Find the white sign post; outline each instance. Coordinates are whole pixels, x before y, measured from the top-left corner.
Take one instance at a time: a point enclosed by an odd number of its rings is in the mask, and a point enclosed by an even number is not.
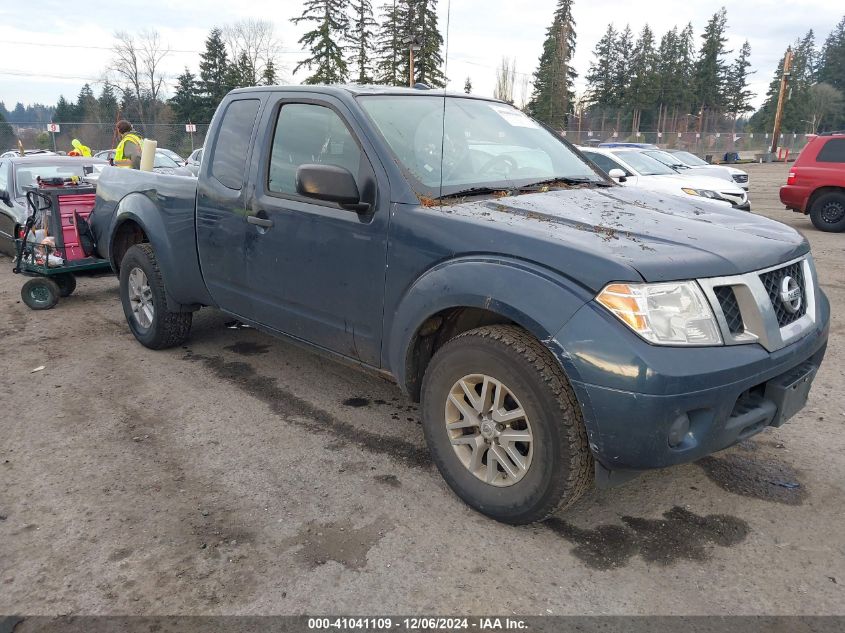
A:
[[[196,124],[189,123],[185,125],[185,130],[190,134],[192,153],[194,150],[194,144],[193,135],[196,131]]]
[[[57,149],[56,146],[56,142],[55,135],[60,132],[60,124],[50,122],[47,127],[48,131],[51,133],[53,148],[54,153]]]

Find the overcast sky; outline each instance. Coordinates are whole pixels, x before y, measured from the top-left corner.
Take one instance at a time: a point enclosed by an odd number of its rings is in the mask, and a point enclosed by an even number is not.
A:
[[[166,72],[173,78],[187,65],[196,73],[204,40],[211,27],[247,18],[272,19],[282,42],[283,79],[297,84],[307,73],[290,73],[303,55],[297,43],[306,25],[294,26],[289,20],[301,12],[300,0],[249,0],[241,3],[230,0],[145,0],[141,2],[90,2],[71,7],[66,0],[40,0],[35,8],[31,0],[2,0],[0,7],[0,98],[10,110],[17,102],[54,104],[61,93],[74,100],[84,82],[90,81],[98,94],[103,72],[110,59],[109,47],[115,30],[155,28],[173,51],[166,59]],[[845,12],[843,0],[748,0],[706,1],[650,0],[644,3],[627,0],[574,0],[577,37],[575,65],[579,75],[577,89],[581,91],[594,46],[611,20],[619,27],[629,23],[636,33],[648,22],[658,37],[673,26],[692,22],[697,36],[710,16],[722,6],[728,7],[728,49],[738,50],[743,40],[750,40],[752,51],[752,88],[757,94],[754,105],[761,103],[772,74],[787,45],[812,27],[820,44]],[[461,90],[468,75],[477,94],[492,95],[496,67],[503,55],[516,59],[518,71],[529,75],[535,67],[556,0],[451,0],[448,71],[451,89]],[[438,9],[444,38],[446,33],[448,0],[440,0]],[[514,98],[521,99],[519,75]],[[384,0],[373,0],[378,7]]]

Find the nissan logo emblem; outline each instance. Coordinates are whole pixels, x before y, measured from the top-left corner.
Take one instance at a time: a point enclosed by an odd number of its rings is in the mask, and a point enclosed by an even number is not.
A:
[[[802,294],[801,289],[797,281],[792,276],[786,276],[781,280],[780,289],[780,298],[785,308],[789,313],[794,314],[800,310],[802,303]]]

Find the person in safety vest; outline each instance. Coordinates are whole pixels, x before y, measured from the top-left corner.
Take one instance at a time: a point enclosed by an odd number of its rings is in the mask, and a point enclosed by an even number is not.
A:
[[[91,157],[91,151],[89,147],[84,145],[77,139],[72,139],[72,145],[74,149],[78,156],[87,157]],[[72,151],[68,155],[74,155]]]
[[[115,127],[116,131],[122,136],[115,150],[113,161],[114,166],[139,169],[143,142],[141,137],[127,120],[119,120]]]

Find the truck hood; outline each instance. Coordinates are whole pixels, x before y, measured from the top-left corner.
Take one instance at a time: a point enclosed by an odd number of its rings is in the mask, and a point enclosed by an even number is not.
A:
[[[491,245],[508,244],[508,254],[541,263],[594,288],[614,280],[630,280],[632,269],[646,281],[665,281],[733,275],[757,270],[796,258],[810,251],[808,243],[798,232],[781,223],[725,206],[688,202],[683,198],[616,186],[607,188],[578,188],[473,201],[442,208],[449,214],[479,223],[478,237],[485,239],[486,228],[503,227],[512,235],[509,240],[490,239]],[[595,275],[591,267],[603,271],[602,275]]]

